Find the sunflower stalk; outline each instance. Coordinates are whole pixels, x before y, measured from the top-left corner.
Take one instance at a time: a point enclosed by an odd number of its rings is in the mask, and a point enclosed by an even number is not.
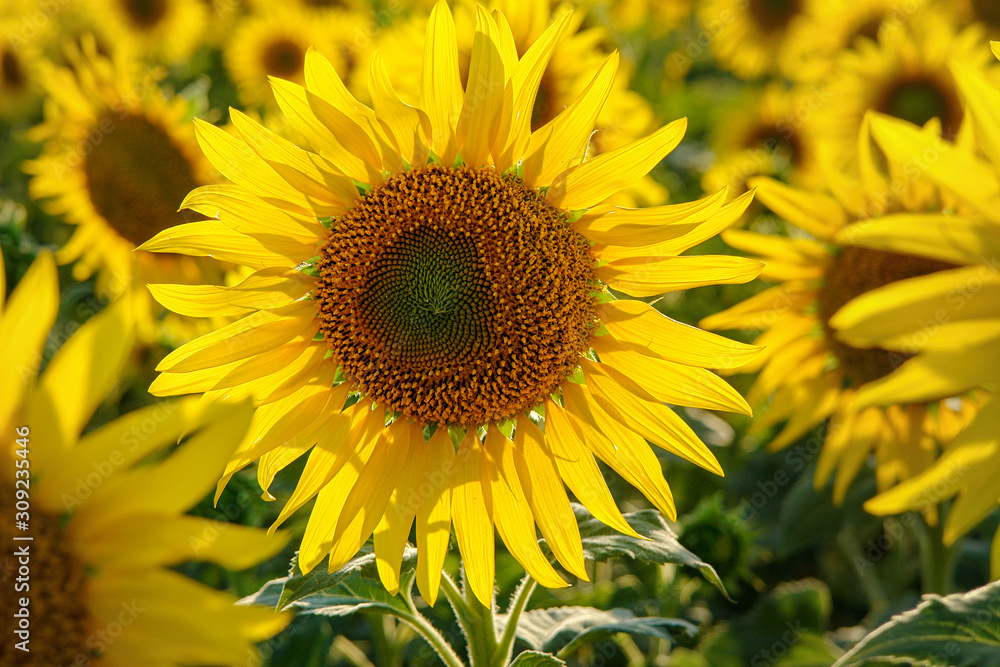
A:
[[[428,618],[418,611],[412,597],[412,587],[415,579],[411,576],[406,584],[400,588],[400,592],[410,613],[406,617],[398,616],[404,620],[420,634],[435,651],[447,667],[464,667],[462,661],[454,650]]]
[[[919,545],[920,559],[921,582],[924,593],[935,593],[941,595],[947,595],[951,590],[954,547],[945,545],[943,540],[944,524],[943,518],[939,518],[938,522],[932,527],[923,515],[916,531]]]
[[[467,638],[471,667],[490,667],[494,665],[493,659],[497,652],[498,645],[494,620],[495,610],[492,594],[489,607],[479,601],[468,582],[463,567],[463,601],[471,621],[465,629]]]
[[[519,618],[537,585],[530,575],[526,575],[519,585],[512,597],[508,610],[506,626],[500,641],[494,654],[494,667],[504,667],[509,663],[516,635],[516,631]]]

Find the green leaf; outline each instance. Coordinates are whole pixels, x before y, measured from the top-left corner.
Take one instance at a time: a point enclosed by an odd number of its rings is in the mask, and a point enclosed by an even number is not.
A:
[[[833,663],[840,651],[835,649],[825,638],[816,634],[809,633],[799,636],[797,642],[788,648],[788,652],[776,663],[774,667],[827,667]]]
[[[549,653],[559,653],[562,658],[585,645],[620,632],[637,635],[653,636],[672,642],[676,633],[693,635],[698,631],[695,625],[679,619],[652,617],[637,617],[629,610],[620,608],[605,611],[589,607],[558,607],[524,612],[519,618],[516,637],[533,649]],[[499,615],[498,624],[503,625],[506,620],[505,615]]]
[[[549,654],[532,651],[525,651],[518,655],[510,665],[510,667],[556,667],[566,665],[565,662]]]
[[[250,595],[239,600],[236,604],[241,605],[253,605],[269,607],[277,609],[277,607],[283,587],[288,577],[267,581],[257,592]]]
[[[680,544],[675,534],[657,510],[646,510],[625,514],[624,518],[638,533],[649,539],[643,540],[619,533],[594,517],[582,505],[574,504],[573,509],[579,524],[585,557],[597,561],[620,557],[625,557],[660,564],[670,563],[683,565],[697,569],[707,581],[714,585],[728,598],[728,594],[715,569]]]
[[[293,575],[286,578],[279,602],[279,610],[285,609],[290,605],[308,596],[330,591],[345,583],[352,583],[359,579],[378,581],[378,575],[374,552],[373,554],[369,545],[362,549],[362,554],[354,558],[338,571],[331,573],[322,568],[317,568],[306,574]],[[400,574],[401,578],[415,570],[417,554],[416,549],[408,545],[404,551]]]
[[[923,601],[914,609],[898,615],[872,632],[836,663],[834,667],[845,667],[865,665],[874,660],[880,660],[893,664],[910,664],[914,667],[971,667],[1000,664],[1000,582],[994,582],[969,592],[945,596],[925,595]]]

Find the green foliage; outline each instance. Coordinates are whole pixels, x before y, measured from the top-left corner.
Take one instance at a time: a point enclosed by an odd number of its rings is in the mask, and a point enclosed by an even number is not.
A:
[[[661,638],[673,643],[677,634],[693,636],[697,631],[696,626],[683,620],[657,617],[640,618],[627,609],[612,609],[607,611],[586,607],[557,607],[559,608],[532,610],[523,614],[517,626],[516,637],[533,649],[565,658],[581,647],[620,632]]]
[[[516,657],[509,667],[556,667],[567,664],[565,662],[551,655],[532,651],[525,651]]]
[[[861,667],[875,661],[883,661],[892,664],[908,664],[914,667],[977,667],[1000,664],[1000,582],[994,582],[969,592],[945,596],[927,595],[915,609],[896,616],[875,630],[835,663],[835,667]]]
[[[683,565],[697,569],[705,579],[718,588],[723,594],[727,595],[724,585],[713,567],[681,545],[676,535],[657,510],[644,510],[623,515],[634,530],[647,539],[641,540],[620,533],[595,518],[582,505],[574,504],[573,509],[579,524],[585,558],[597,561],[623,557],[660,564],[670,563]]]

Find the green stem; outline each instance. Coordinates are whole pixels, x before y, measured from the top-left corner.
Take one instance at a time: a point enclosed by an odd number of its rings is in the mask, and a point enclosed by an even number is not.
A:
[[[398,612],[396,616],[405,621],[428,642],[441,658],[447,667],[465,667],[463,663],[452,647],[444,638],[436,627],[424,616],[417,610],[413,601],[409,584],[400,588],[410,613]]]
[[[942,514],[935,526],[931,526],[921,517],[917,534],[920,550],[921,576],[923,592],[945,595],[951,590],[951,574],[954,546],[945,546],[943,539],[943,532],[944,518]]]
[[[497,648],[497,640],[494,622],[494,613],[492,595],[489,607],[483,605],[475,595],[467,580],[463,580],[463,600],[465,608],[469,613],[470,619],[466,628],[469,646],[469,654],[472,667],[492,667]]]
[[[519,618],[536,587],[536,582],[527,574],[512,597],[507,617],[507,623],[500,641],[494,654],[494,667],[505,667],[510,660],[516,635],[516,630]]]

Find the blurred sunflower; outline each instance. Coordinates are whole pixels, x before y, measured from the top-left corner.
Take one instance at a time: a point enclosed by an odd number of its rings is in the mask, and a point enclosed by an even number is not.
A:
[[[980,388],[989,390],[989,398],[971,424],[951,444],[935,464],[919,476],[869,501],[864,507],[877,515],[922,510],[956,496],[949,508],[943,535],[946,544],[951,544],[995,509],[1000,496],[1000,397],[1000,207],[1000,90],[975,69],[959,66],[954,69],[977,142],[978,153],[948,145],[905,123],[881,116],[872,120],[872,135],[891,159],[908,162],[957,198],[957,205],[925,213],[919,226],[892,220],[874,221],[854,234],[854,243],[878,250],[892,245],[930,262],[947,261],[954,269],[889,285],[852,300],[830,320],[840,337],[859,347],[877,346],[911,358],[893,373],[859,390],[856,403],[860,407],[903,401],[927,401]],[[992,578],[1000,578],[1000,530],[993,541],[991,562]],[[1000,56],[1000,42],[992,43]]]
[[[41,88],[39,84],[36,64],[40,52],[39,39],[27,39],[22,36],[23,26],[19,20],[0,18],[0,119],[9,122],[22,121],[31,117],[41,107]]]
[[[837,467],[833,490],[835,502],[841,502],[852,480],[873,452],[875,456],[877,485],[882,491],[925,470],[934,462],[941,448],[975,414],[974,400],[943,400],[906,405],[911,401],[890,402],[886,407],[855,408],[851,402],[857,393],[888,375],[908,357],[887,349],[850,346],[834,337],[829,320],[846,302],[883,286],[914,277],[934,275],[955,268],[951,262],[910,253],[907,244],[888,241],[877,249],[854,244],[851,240],[871,226],[885,224],[921,229],[927,207],[943,205],[935,188],[906,180],[904,165],[894,164],[890,167],[893,183],[877,167],[879,158],[872,149],[861,148],[859,162],[860,180],[828,170],[826,184],[832,192],[799,190],[765,177],[752,182],[762,203],[797,229],[791,238],[732,229],[722,236],[732,246],[763,258],[766,263],[762,278],[781,283],[723,312],[704,319],[699,325],[711,329],[765,329],[756,341],[766,352],[738,372],[761,371],[747,399],[754,406],[771,398],[766,411],[751,427],[757,431],[787,420],[787,424],[769,445],[774,450],[784,448],[825,420],[832,417],[817,464],[815,484],[822,488]],[[861,131],[863,147],[869,146],[867,125]]]
[[[30,601],[31,624],[30,665],[40,665],[114,665],[237,664],[256,657],[255,643],[277,634],[290,619],[267,609],[235,606],[236,598],[202,585],[170,569],[187,560],[209,561],[235,570],[253,566],[277,553],[286,540],[270,538],[261,530],[188,516],[182,513],[209,492],[216,476],[249,424],[249,406],[203,406],[195,399],[184,399],[139,410],[81,436],[90,417],[116,381],[131,347],[129,311],[118,302],[82,326],[59,350],[36,381],[40,358],[58,309],[58,280],[52,256],[44,253],[31,266],[0,313],[0,344],[5,362],[0,370],[0,425],[4,434],[0,498],[7,511],[0,521],[0,537],[7,545],[28,546],[31,563]],[[12,637],[0,646],[0,664],[26,664]],[[15,516],[15,494],[30,477],[30,512]],[[0,613],[12,620],[18,608],[12,591],[0,597]],[[193,434],[160,462],[143,466],[141,462],[172,447],[185,432]],[[2,565],[10,573],[17,565],[13,547],[6,549]],[[30,528],[15,530],[15,519],[27,521]],[[14,541],[29,535],[32,541]],[[0,283],[4,274],[0,258]]]
[[[844,52],[837,63],[836,73],[827,87],[827,101],[814,116],[813,130],[836,157],[847,164],[855,161],[858,131],[865,113],[871,109],[921,126],[936,118],[944,138],[951,140],[956,137],[962,121],[962,107],[949,66],[952,61],[984,69],[989,62],[989,54],[982,46],[982,31],[976,26],[957,31],[952,22],[935,12],[923,12],[905,25],[895,23],[885,24],[879,33],[877,43],[866,40],[857,45],[856,50]]]
[[[657,37],[677,29],[690,19],[694,3],[692,0],[580,0],[577,5],[587,8],[589,13],[606,20],[615,31],[629,33],[640,30],[647,30],[650,36]]]
[[[995,39],[1000,33],[1000,4],[992,0],[937,0],[939,4],[956,13],[960,20],[964,23],[970,23],[975,22],[981,24],[986,30],[989,36]]]
[[[208,11],[202,0],[95,0],[88,8],[106,29],[113,43],[128,44],[129,50],[153,61],[171,63],[180,62],[189,57],[200,44],[202,36],[208,24]]]
[[[140,337],[147,343],[161,336],[177,341],[191,338],[184,320],[173,316],[158,324],[162,309],[147,295],[146,282],[223,282],[223,270],[216,262],[175,255],[154,255],[133,250],[157,233],[189,218],[176,211],[190,189],[211,182],[211,167],[199,150],[190,128],[187,101],[181,98],[165,99],[151,71],[142,82],[135,77],[133,63],[99,56],[93,39],[85,37],[81,49],[67,45],[68,68],[60,68],[44,61],[40,66],[42,83],[48,95],[45,121],[31,130],[29,138],[46,143],[41,156],[22,167],[32,176],[28,189],[33,198],[48,199],[44,208],[75,226],[74,234],[55,256],[60,263],[74,262],[73,277],[81,281],[96,273],[98,295],[133,300]]]
[[[843,50],[856,48],[863,42],[876,43],[883,24],[905,25],[910,21],[930,11],[939,11],[943,9],[933,0],[830,0],[815,4],[814,11],[802,22],[802,28],[794,34],[795,48],[809,62],[808,69],[824,76],[833,71],[836,60]],[[940,17],[947,19],[947,14]]]
[[[778,176],[804,187],[816,187],[822,179],[816,153],[816,138],[809,132],[805,117],[816,94],[812,89],[804,87],[789,89],[778,83],[772,83],[758,94],[758,99],[734,111],[713,126],[711,132],[716,161],[703,177],[702,187],[710,193],[728,185],[731,194],[741,194],[747,190],[747,181],[754,176]]]
[[[809,14],[813,13],[817,0],[705,0],[698,9],[699,22],[710,38],[712,52],[719,64],[741,78],[750,79],[773,73],[781,73],[794,81],[804,78],[795,53],[789,47],[798,42],[794,37]]]
[[[749,194],[724,206],[725,192],[693,203],[646,209],[621,209],[601,202],[644,175],[680,142],[686,124],[680,120],[620,149],[584,160],[594,121],[615,80],[617,52],[607,58],[582,96],[541,129],[530,133],[530,111],[548,61],[570,22],[567,15],[548,28],[520,59],[505,16],[479,8],[468,86],[461,86],[455,25],[446,3],[440,2],[430,16],[419,107],[400,102],[378,53],[373,57],[370,82],[374,111],[354,100],[328,60],[313,49],[306,56],[306,87],[275,79],[273,91],[289,119],[308,139],[313,152],[297,148],[232,110],[240,139],[203,122],[196,126],[204,150],[233,184],[200,188],[184,205],[219,219],[166,230],[143,246],[147,250],[203,254],[218,252],[257,271],[237,288],[151,286],[159,302],[187,315],[230,313],[246,318],[183,346],[163,360],[151,391],[158,395],[205,391],[207,397],[252,395],[259,403],[250,431],[222,481],[255,459],[264,494],[277,471],[309,451],[304,470],[277,523],[316,497],[299,553],[298,566],[308,572],[330,554],[330,570],[342,567],[374,532],[378,570],[387,589],[397,591],[403,546],[415,522],[418,550],[417,585],[433,604],[453,522],[471,590],[487,604],[493,595],[494,526],[513,554],[543,586],[566,585],[536,544],[535,522],[568,572],[585,578],[579,535],[562,482],[600,519],[631,535],[593,459],[595,453],[671,518],[677,513],[658,460],[644,439],[718,474],[716,457],[664,402],[747,412],[741,396],[705,368],[731,368],[748,362],[759,350],[671,320],[641,301],[613,300],[602,285],[643,297],[700,285],[749,281],[761,263],[740,258],[675,256],[736,221],[750,200]]]
[[[294,6],[278,5],[243,19],[229,40],[224,52],[224,59],[229,75],[237,86],[241,100],[248,105],[275,106],[267,77],[272,76],[303,84],[305,56],[309,47],[314,45],[328,53],[340,76],[349,73],[349,58],[357,57],[334,46],[338,43],[338,35],[346,39],[352,36],[349,27],[338,21],[326,23],[312,20],[309,14]]]

